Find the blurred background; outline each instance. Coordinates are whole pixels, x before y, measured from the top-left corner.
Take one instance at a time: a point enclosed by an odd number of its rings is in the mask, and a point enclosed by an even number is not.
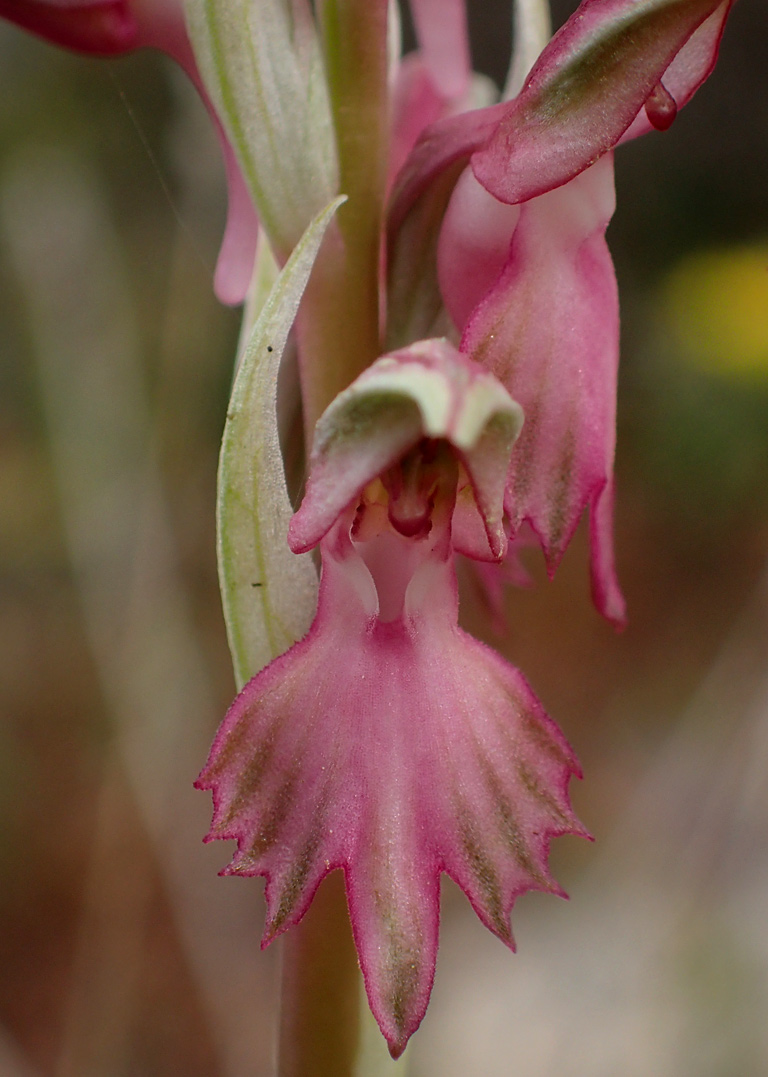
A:
[[[240,317],[212,298],[211,279],[226,208],[218,150],[201,105],[172,64],[150,53],[107,62],[68,56],[3,24],[0,39],[0,1076],[9,1077],[269,1077],[278,945],[261,954],[262,883],[215,875],[228,858],[226,845],[202,846],[211,804],[191,786],[234,688],[218,600],[214,546],[215,468]],[[618,211],[609,232],[622,298],[623,343],[619,401],[617,551],[631,622],[621,636],[602,623],[588,600],[586,536],[579,533],[552,584],[534,556],[535,589],[508,595],[509,635],[500,640],[469,593],[464,622],[519,664],[578,752],[587,779],[573,789],[578,812],[597,841],[560,840],[553,848],[553,866],[572,901],[531,894],[521,899],[512,918],[520,953],[513,956],[486,932],[451,883],[444,887],[442,943],[433,1002],[408,1054],[413,1077],[544,1077],[555,1072],[576,1077],[758,1077],[768,1072],[768,177],[767,10],[764,0],[742,0],[732,13],[716,72],[667,133],[649,135],[617,152]],[[477,0],[471,7],[475,65],[502,82],[511,38],[507,0]],[[556,24],[576,5],[557,4]]]

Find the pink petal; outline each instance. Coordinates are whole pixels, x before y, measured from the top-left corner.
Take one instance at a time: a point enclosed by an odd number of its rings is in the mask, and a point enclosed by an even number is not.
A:
[[[678,111],[688,102],[714,69],[725,25],[733,0],[724,0],[715,10],[694,32],[664,73],[663,86],[674,100]],[[655,125],[650,122],[647,113],[643,108],[622,137],[623,142],[649,132]]]
[[[412,0],[411,8],[420,49],[426,64],[439,91],[446,98],[457,98],[463,96],[467,91],[471,74],[471,66],[465,0]]]
[[[445,99],[438,89],[427,65],[419,54],[415,53],[405,57],[399,64],[392,92],[392,130],[390,141],[388,168],[390,172],[390,180],[397,174],[423,131],[447,113]]]
[[[454,324],[461,333],[472,312],[496,283],[508,259],[511,239],[520,217],[520,207],[498,202],[476,179],[471,169],[467,168],[463,172],[454,189],[444,217],[437,248],[438,277],[441,295]]]
[[[394,194],[393,209],[388,221],[387,252],[387,301],[386,344],[389,349],[400,347],[415,339],[435,336],[451,331],[445,320],[444,303],[437,275],[437,251],[445,215],[454,186],[463,169],[460,152],[457,163],[441,172],[442,162],[425,162],[430,170],[438,163],[438,170],[425,172],[420,178],[432,178],[434,182],[410,189],[407,185],[408,169],[405,173],[406,187],[401,187],[403,176],[398,181],[399,194]],[[426,141],[411,160],[417,159],[430,141]],[[491,196],[484,192],[487,200],[499,205]],[[441,130],[438,123],[433,130]],[[425,75],[428,85],[432,81]],[[398,157],[398,167],[403,161]],[[419,179],[418,170],[414,175]]]
[[[455,162],[467,159],[490,140],[509,108],[509,104],[501,103],[443,118],[425,130],[397,176],[390,198],[390,207],[388,217],[388,229],[390,236],[395,235],[420,194]]]
[[[120,54],[137,46],[139,34],[138,23],[127,0],[0,0],[0,16],[47,40],[70,49],[104,56]]]
[[[612,473],[603,487],[591,502],[590,509],[591,581],[592,598],[597,609],[620,630],[626,626],[626,605],[616,575],[613,534],[614,483]]]
[[[554,572],[587,504],[591,508],[593,589],[602,613],[618,624],[624,621],[624,605],[614,571],[610,531],[619,325],[615,275],[603,234],[614,208],[612,158],[608,157],[562,188],[523,205],[512,240],[508,261],[497,283],[473,313],[465,329],[461,347],[496,376],[524,409],[525,425],[513,452],[504,505],[515,533],[523,521],[528,520],[544,546],[550,572]]]
[[[247,293],[252,276],[259,233],[259,221],[233,150],[223,131],[217,123],[225,165],[228,189],[228,207],[226,227],[215,271],[214,288],[216,295],[221,302],[230,305],[237,305],[243,301]]]
[[[592,164],[619,141],[695,30],[721,7],[723,20],[731,0],[638,0],[583,0],[578,10],[555,35],[534,66],[519,96],[512,101],[491,140],[472,159],[472,167],[479,181],[500,200],[514,205],[560,186]]]
[[[309,635],[250,682],[230,707],[197,786],[213,790],[215,810],[209,838],[233,838],[239,844],[227,874],[265,875],[268,916],[264,944],[301,918],[322,878],[337,867],[344,870],[353,929],[371,1007],[396,1058],[425,1013],[434,974],[439,916],[439,873],[445,870],[463,887],[484,924],[512,947],[509,914],[516,897],[530,888],[562,893],[547,871],[550,838],[563,833],[584,834],[570,807],[566,785],[579,768],[571,750],[518,671],[458,629],[456,591],[446,518],[418,543],[390,532],[364,544],[350,541],[351,511],[322,541],[323,568],[318,613]]]

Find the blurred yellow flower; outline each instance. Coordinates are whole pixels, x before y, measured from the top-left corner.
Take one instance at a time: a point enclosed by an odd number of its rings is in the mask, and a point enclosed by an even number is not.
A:
[[[663,288],[662,303],[663,313],[681,358],[707,372],[740,380],[758,381],[768,379],[768,243],[698,252],[682,260],[668,277]]]

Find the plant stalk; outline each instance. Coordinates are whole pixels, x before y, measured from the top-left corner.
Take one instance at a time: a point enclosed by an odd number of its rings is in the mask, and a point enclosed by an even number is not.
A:
[[[303,301],[298,323],[301,357],[302,391],[307,442],[311,446],[315,423],[332,399],[380,355],[380,254],[388,146],[389,117],[388,110],[387,0],[324,0],[318,7],[337,146],[339,169],[339,192],[348,196],[328,230]]]
[[[380,260],[389,130],[387,24],[388,0],[319,0],[316,9],[321,29],[339,161],[339,192],[348,196],[327,232],[302,302],[297,323],[300,351],[300,372],[307,445],[311,445],[316,421],[334,397],[378,357],[380,350]],[[353,1077],[358,1050],[360,974],[347,911],[342,874],[336,871],[323,882],[305,918],[284,940],[278,1077]]]
[[[324,880],[302,922],[286,934],[283,944],[283,960],[278,1077],[353,1077],[359,1037],[359,968],[347,911],[342,872],[336,871]]]

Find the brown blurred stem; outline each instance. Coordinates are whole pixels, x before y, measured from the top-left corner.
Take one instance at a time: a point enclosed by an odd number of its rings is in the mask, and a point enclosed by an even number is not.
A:
[[[285,936],[283,954],[282,991],[278,1077],[349,1077],[353,1074],[359,1039],[359,969],[348,917],[342,872],[335,872],[324,881],[303,921]]]

